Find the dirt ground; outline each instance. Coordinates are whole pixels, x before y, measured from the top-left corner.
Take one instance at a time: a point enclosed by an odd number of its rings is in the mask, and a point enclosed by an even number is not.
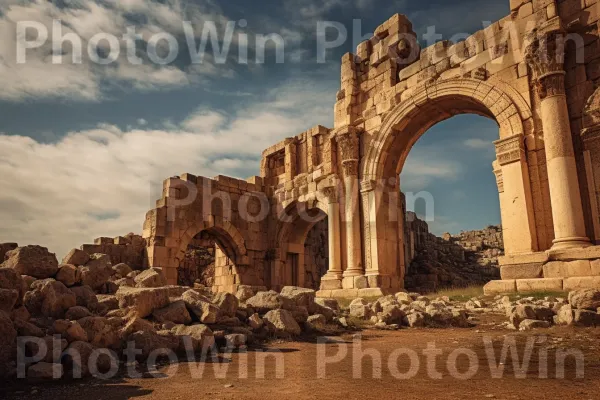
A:
[[[600,329],[553,328],[525,333],[513,332],[490,325],[483,324],[473,329],[416,330],[384,331],[367,330],[362,332],[362,341],[354,342],[355,336],[349,335],[320,344],[314,341],[273,343],[264,349],[257,349],[223,356],[218,363],[192,363],[197,367],[205,367],[204,372],[193,378],[189,363],[179,363],[160,367],[158,378],[147,374],[141,378],[121,378],[104,381],[96,379],[33,385],[0,383],[0,399],[127,399],[132,398],[155,399],[278,399],[504,399],[572,399],[593,400],[600,399]],[[498,366],[501,349],[508,337],[516,340],[519,357],[524,357],[527,340],[537,340],[524,376],[519,377],[510,356],[505,360],[503,378],[494,378],[489,366],[491,348],[486,349],[485,338],[493,344],[495,366]],[[577,376],[577,364],[574,357],[566,357],[564,379],[557,376],[556,353],[562,349],[580,350],[584,357],[583,378]],[[441,376],[428,372],[428,359],[422,352],[431,342],[444,353],[435,357],[435,369]],[[381,368],[374,368],[373,358],[365,355],[361,360],[358,349],[381,358]],[[469,366],[479,364],[473,376],[456,376],[469,371]],[[324,356],[330,361],[323,370],[318,368],[319,360],[323,363]],[[345,350],[348,354],[335,363],[334,357]],[[457,349],[467,349],[456,357],[449,356]],[[417,358],[411,360],[408,354],[416,350]],[[169,368],[178,368],[176,372],[169,372]],[[543,362],[545,353],[549,362]],[[548,378],[544,377],[545,364]],[[410,370],[415,377],[407,376]],[[278,377],[276,365],[280,365]]]

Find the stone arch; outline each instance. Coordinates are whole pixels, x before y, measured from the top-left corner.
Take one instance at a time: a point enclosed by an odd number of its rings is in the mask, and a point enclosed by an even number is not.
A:
[[[499,126],[499,140],[495,142],[497,157],[495,172],[498,178],[502,219],[505,232],[507,254],[527,253],[538,251],[537,235],[528,167],[525,152],[525,136],[533,133],[532,114],[531,109],[522,96],[509,86],[500,82],[458,78],[423,84],[415,88],[411,96],[391,110],[384,119],[380,129],[372,136],[361,165],[361,190],[363,209],[363,243],[366,274],[402,279],[405,271],[403,256],[401,227],[397,218],[392,218],[392,212],[401,215],[396,209],[399,205],[398,196],[400,188],[398,179],[410,150],[422,135],[434,125],[459,114],[477,114],[495,120]]]
[[[471,113],[484,116],[496,121],[500,128],[500,139],[526,135],[532,133],[533,127],[525,122],[531,119],[532,115],[530,107],[519,93],[508,85],[501,82],[489,82],[466,78],[464,79],[453,79],[419,85],[410,97],[391,110],[374,136],[362,163],[362,176],[364,180],[377,180],[383,177],[386,166],[386,158],[400,131],[408,130],[411,135],[406,141],[404,156],[397,160],[396,170],[401,170],[409,150],[424,133],[434,125],[457,114]]]
[[[216,240],[223,246],[228,257],[232,258],[236,264],[243,265],[247,265],[247,250],[245,244],[245,240],[239,230],[230,222],[225,220],[221,221],[213,219],[207,221],[197,222],[190,226],[182,236],[175,259],[179,262],[181,261],[188,245],[195,236],[202,231],[206,231],[214,235]]]
[[[320,198],[315,196],[303,201],[293,200],[277,213],[276,231],[274,237],[275,241],[273,245],[276,254],[271,273],[271,286],[277,288],[288,285],[305,286],[305,275],[304,270],[305,260],[304,256],[306,239],[314,227],[328,217],[328,208]],[[301,217],[303,212],[308,213],[308,218]],[[291,266],[292,262],[296,263],[296,271]]]

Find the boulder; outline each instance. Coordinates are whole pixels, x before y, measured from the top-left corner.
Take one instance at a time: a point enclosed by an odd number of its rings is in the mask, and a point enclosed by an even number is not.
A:
[[[111,261],[108,255],[96,253],[91,255],[89,261],[81,268],[81,278],[83,285],[89,286],[95,290],[99,289],[109,280],[113,273]]]
[[[16,290],[19,292],[17,302],[16,304],[18,305],[22,304],[22,299],[25,293],[29,289],[25,287],[25,283],[22,278],[14,269],[10,268],[0,268],[0,289]]]
[[[586,327],[593,327],[600,326],[600,316],[594,311],[584,310],[578,309],[574,311],[574,317],[573,322],[575,326]]]
[[[154,350],[161,349],[168,349],[174,351],[179,348],[179,340],[176,336],[170,335],[163,335],[150,331],[136,331],[128,338],[134,342],[135,347],[137,350],[141,350],[141,354],[136,357],[144,361]]]
[[[239,306],[239,301],[237,297],[229,293],[225,292],[221,292],[216,294],[212,302],[219,307],[223,315],[230,317],[235,317]]]
[[[410,304],[413,300],[409,293],[403,292],[399,292],[395,294],[395,296],[396,300],[400,303]]]
[[[167,306],[166,307],[154,310],[152,314],[156,321],[161,323],[168,322],[172,322],[176,324],[189,324],[193,321],[187,309],[184,301],[180,300],[181,301],[176,301]]]
[[[19,291],[14,289],[8,289],[0,288],[0,311],[3,311],[7,313],[11,313],[17,302],[19,298]]]
[[[316,302],[315,302],[309,311],[310,314],[315,315],[322,315],[326,317],[327,321],[332,321],[335,316],[336,312],[334,309],[324,306]]]
[[[41,337],[45,336],[44,331],[39,327],[27,321],[23,320],[13,320],[14,328],[18,331],[18,336],[24,336]]]
[[[62,318],[68,309],[76,305],[76,295],[60,282],[50,279],[36,281],[32,286],[32,290],[26,293],[24,299],[24,303],[30,313],[34,315],[41,315],[54,318]]]
[[[39,246],[24,246],[10,251],[5,256],[6,260],[3,262],[2,267],[13,268],[19,275],[28,275],[40,279],[44,279],[52,277],[58,272],[58,263],[55,254],[49,252],[47,248]]]
[[[2,372],[4,367],[12,360],[14,360],[16,356],[16,344],[17,332],[8,314],[0,311],[0,372]]]
[[[99,305],[101,305],[105,306],[108,311],[115,310],[119,308],[119,302],[115,295],[97,295],[97,300]]]
[[[79,249],[73,249],[62,259],[62,264],[68,264],[78,266],[82,266],[86,264],[90,259],[89,254]]]
[[[154,310],[165,307],[170,304],[169,297],[169,291],[165,288],[138,288],[120,287],[116,294],[116,298],[118,299],[120,308],[132,308],[138,317],[144,318],[150,315]]]
[[[70,287],[70,291],[75,294],[76,298],[76,302],[77,306],[88,308],[90,310],[95,310],[98,304],[98,300],[96,294],[91,287],[87,286],[76,286],[71,288]]]
[[[350,316],[356,318],[367,320],[372,316],[373,312],[371,308],[366,304],[362,304],[359,302],[353,302],[350,306]],[[363,300],[361,299],[356,299],[359,300]]]
[[[269,291],[267,292],[259,292],[252,297],[246,300],[246,305],[251,307],[260,314],[263,314],[269,311],[279,309],[286,309],[290,308],[294,303],[289,299],[279,295],[276,291]]]
[[[82,306],[75,306],[70,308],[69,308],[65,314],[65,319],[68,320],[78,320],[87,317],[92,316],[92,313],[86,308]]]
[[[407,315],[407,321],[408,325],[412,328],[424,327],[426,323],[425,316],[423,313],[419,312],[414,312]]]
[[[575,309],[587,310],[591,310],[596,311],[600,306],[600,290],[592,289],[584,290],[569,292],[569,304]]]
[[[195,351],[209,348],[213,346],[215,342],[215,338],[213,333],[211,329],[207,326],[202,324],[198,324],[189,326],[181,325],[177,325],[170,331],[177,336],[182,337],[190,337]],[[180,350],[186,350],[184,346],[180,346]]]
[[[519,329],[521,331],[528,331],[534,329],[539,329],[548,328],[551,326],[550,322],[546,321],[534,320],[530,319],[526,319],[520,322]]]
[[[76,321],[60,320],[56,320],[53,325],[53,328],[56,333],[60,334],[70,343],[78,341],[88,342],[88,335],[81,325]]]
[[[574,322],[574,311],[571,305],[563,305],[559,310],[557,314],[554,319],[555,323],[558,325],[572,325]]]
[[[23,281],[24,290],[26,291],[31,290],[31,288],[34,282],[38,280],[37,279],[31,276],[27,275],[21,275],[21,277]]]
[[[248,319],[248,323],[251,328],[255,330],[262,328],[264,324],[264,323],[262,319],[258,313],[253,313]]]
[[[207,297],[203,296],[194,290],[188,290],[182,295],[182,299],[187,307],[198,319],[202,323],[214,324],[221,318],[221,310],[210,301]]]
[[[31,365],[27,370],[27,378],[31,380],[45,380],[58,379],[62,377],[63,373],[63,366],[59,363],[54,363],[41,362]]]
[[[397,324],[401,324],[406,316],[404,312],[400,308],[397,304],[387,303],[382,306],[382,311],[378,315],[379,320],[387,325]]]
[[[521,322],[527,319],[536,320],[536,313],[532,306],[525,304],[518,304],[512,311],[511,309],[511,314],[509,318],[514,327],[518,329]]]
[[[143,271],[134,278],[135,283],[137,288],[153,288],[166,286],[167,282],[165,277],[160,269],[151,268]]]
[[[319,331],[326,327],[327,323],[327,318],[323,315],[318,314],[316,315],[309,316],[306,322],[306,326],[310,329],[315,331]]]
[[[128,274],[132,272],[132,269],[127,264],[123,263],[119,263],[119,264],[113,266],[112,268],[114,272],[122,278],[127,276]]]
[[[60,334],[55,336],[45,336],[35,340],[30,340],[25,342],[25,350],[27,355],[32,356],[39,354],[43,358],[39,361],[50,363],[56,361],[60,361],[60,356],[63,350],[68,346],[68,342],[60,337]],[[56,352],[58,358],[55,361],[54,356]]]
[[[226,345],[228,349],[233,349],[242,347],[246,345],[248,339],[247,335],[238,333],[234,334],[231,334],[225,335]]]
[[[337,300],[332,298],[315,298],[315,303],[323,307],[326,307],[331,309],[337,312],[340,310],[339,304]]]
[[[119,331],[113,326],[107,318],[90,316],[81,319],[77,321],[86,333],[89,342],[96,347],[105,348],[118,348],[120,343]]]
[[[62,282],[65,286],[70,287],[80,283],[81,281],[81,272],[77,266],[70,264],[63,264],[59,266],[58,274],[57,272],[56,276],[56,280]]]
[[[31,317],[31,315],[25,306],[21,306],[19,307],[14,309],[11,314],[11,318],[16,321],[17,320],[28,321]]]
[[[266,313],[263,319],[269,331],[277,335],[300,335],[301,331],[300,327],[294,318],[291,312],[283,309],[275,309],[277,310],[272,310]]]
[[[295,305],[301,307],[305,307],[310,310],[315,301],[316,293],[314,290],[310,289],[292,286],[286,286],[281,290],[280,295],[293,301]]]
[[[5,259],[5,257],[6,253],[19,247],[17,243],[0,243],[0,265]]]
[[[235,294],[235,295],[241,303],[245,302],[256,294],[256,290],[253,289],[253,287],[245,285],[240,285],[237,290]]]

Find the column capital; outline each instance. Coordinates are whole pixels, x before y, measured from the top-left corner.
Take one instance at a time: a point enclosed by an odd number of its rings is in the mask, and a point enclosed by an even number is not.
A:
[[[531,69],[538,93],[541,99],[552,96],[565,94],[564,80],[565,74],[564,68],[565,48],[565,32],[560,23],[556,21],[550,21],[550,22],[535,30],[528,34],[525,39],[525,60]]]
[[[329,186],[331,187],[326,187],[322,189],[321,188],[321,192],[326,199],[327,199],[329,204],[338,203],[338,188],[334,186]]]
[[[357,129],[349,126],[344,129],[339,131],[336,135],[336,141],[338,145],[340,159],[342,162],[347,161],[358,160],[359,156],[359,135]]]
[[[376,181],[372,180],[364,180],[360,182],[360,191],[361,193],[365,193],[370,192],[376,189]]]
[[[500,166],[511,164],[525,159],[525,150],[524,139],[522,135],[515,135],[508,138],[499,140],[494,142],[496,149],[497,161]]]

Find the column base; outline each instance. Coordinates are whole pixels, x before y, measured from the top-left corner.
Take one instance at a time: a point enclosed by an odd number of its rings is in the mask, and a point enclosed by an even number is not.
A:
[[[342,280],[342,289],[365,289],[369,288],[367,278],[363,275],[359,275],[357,276],[344,276]]]
[[[566,237],[568,238],[554,239],[552,248],[548,251],[551,253],[555,250],[560,250],[578,248],[582,248],[591,247],[592,243],[590,242],[589,238],[585,237]]]
[[[342,278],[341,274],[331,274],[327,273],[321,280],[320,286],[320,290],[333,290],[342,289]]]

